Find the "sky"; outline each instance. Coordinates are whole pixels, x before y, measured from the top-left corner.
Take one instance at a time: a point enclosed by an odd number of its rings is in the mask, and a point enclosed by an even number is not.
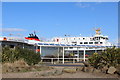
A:
[[[85,36],[91,36],[95,34],[94,28],[101,28],[102,34],[108,36],[109,36],[111,42],[115,42],[117,40],[118,36],[118,3],[116,2],[3,2],[2,5],[2,28],[3,32],[2,35],[5,36],[10,36],[9,34],[13,34],[12,36],[28,36],[29,33],[34,33],[32,32],[36,31],[36,34],[42,39],[49,39],[55,37],[64,37],[64,35],[77,36]]]

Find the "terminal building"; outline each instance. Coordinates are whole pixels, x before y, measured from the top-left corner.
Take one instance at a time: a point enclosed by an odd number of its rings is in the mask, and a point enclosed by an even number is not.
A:
[[[15,46],[21,46],[19,47],[24,48],[33,49],[37,54],[38,52],[41,56],[41,59],[44,61],[51,60],[52,64],[55,60],[56,61],[60,62],[64,64],[67,60],[72,60],[74,62],[78,62],[82,60],[85,61],[87,58],[88,57],[94,53],[101,53],[101,51],[103,51],[108,47],[113,47],[114,45],[109,42],[109,40],[108,36],[105,36],[101,34],[100,29],[101,28],[94,30],[96,31],[94,36],[90,37],[80,37],[82,36],[76,37],[72,37],[68,36],[62,37],[56,37],[51,39],[51,42],[42,41],[37,37],[35,33],[34,34],[30,34],[30,36],[26,37],[22,39],[22,38],[5,37],[1,37],[0,40],[0,42],[1,46],[5,46],[7,45],[11,47],[11,48],[15,48]]]

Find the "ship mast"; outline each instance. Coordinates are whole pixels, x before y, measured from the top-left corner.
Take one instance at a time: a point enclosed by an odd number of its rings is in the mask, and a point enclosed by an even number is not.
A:
[[[98,28],[96,30],[95,28],[96,35],[100,35],[101,34],[101,30],[102,29]]]

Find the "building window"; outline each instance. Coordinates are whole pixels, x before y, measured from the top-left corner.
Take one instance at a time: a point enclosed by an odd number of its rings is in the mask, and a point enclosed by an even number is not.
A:
[[[10,45],[9,44],[10,48],[14,48],[14,45]]]
[[[95,42],[95,44],[98,44],[98,42]]]
[[[69,47],[69,49],[73,49],[73,47]]]
[[[37,49],[40,49],[40,46],[38,46]]]
[[[84,44],[88,44],[88,42],[84,42]]]
[[[85,39],[84,37],[83,40]]]
[[[80,44],[83,44],[81,41]]]
[[[103,42],[100,42],[100,44],[103,44]]]
[[[89,42],[89,44],[93,44],[93,42]]]
[[[65,47],[65,49],[68,49],[68,47]]]

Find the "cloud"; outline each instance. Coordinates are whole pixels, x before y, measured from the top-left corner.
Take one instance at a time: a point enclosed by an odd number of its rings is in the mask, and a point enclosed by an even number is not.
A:
[[[79,2],[77,2],[76,5],[77,6],[81,8],[91,7],[90,6],[90,4]]]
[[[13,32],[22,31],[26,31],[24,29],[14,28],[0,28],[0,31],[7,32]]]
[[[97,1],[99,2],[94,2],[94,4],[89,3],[85,2],[77,2],[75,5],[81,8],[85,8],[89,7],[93,10],[96,8],[94,7],[103,3],[101,2]]]

